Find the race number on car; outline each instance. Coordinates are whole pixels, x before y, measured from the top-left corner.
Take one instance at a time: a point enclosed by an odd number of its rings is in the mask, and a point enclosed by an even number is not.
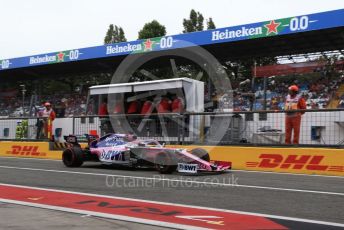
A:
[[[122,161],[124,160],[122,156],[122,152],[120,151],[116,151],[112,150],[105,152],[107,151],[103,150],[100,156],[100,160],[109,162],[116,161]]]

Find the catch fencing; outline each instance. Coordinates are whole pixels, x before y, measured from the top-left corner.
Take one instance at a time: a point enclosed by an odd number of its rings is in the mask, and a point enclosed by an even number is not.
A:
[[[344,146],[344,109],[323,109],[319,110],[298,110],[293,114],[288,114],[284,111],[258,111],[248,112],[244,111],[220,113],[190,113],[178,114],[172,113],[143,115],[135,114],[121,114],[106,116],[78,116],[66,118],[58,118],[54,121],[53,128],[53,134],[56,140],[62,141],[64,135],[74,134],[78,136],[81,141],[85,140],[85,134],[93,134],[101,136],[107,133],[115,132],[118,133],[134,133],[139,137],[145,139],[150,139],[152,138],[169,143],[180,144],[223,145],[266,145],[270,146],[287,145],[290,144],[285,142],[287,133],[286,130],[286,117],[293,123],[293,116],[304,113],[301,117],[299,140],[298,145],[321,146],[329,146],[340,147]],[[39,124],[39,118],[0,118],[0,140],[42,140],[47,139],[41,135],[37,135],[41,128],[36,124]],[[291,138],[291,146],[293,143],[293,132]]]

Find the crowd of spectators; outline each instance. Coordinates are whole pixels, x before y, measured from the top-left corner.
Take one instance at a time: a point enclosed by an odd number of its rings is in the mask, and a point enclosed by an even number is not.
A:
[[[248,93],[247,89],[242,89],[235,81],[233,84],[233,111],[266,110],[283,110],[285,98],[288,92],[288,86],[292,84],[298,85],[301,93],[305,99],[307,104],[307,109],[318,109],[327,108],[331,100],[334,99],[338,101],[338,108],[344,108],[344,92],[338,95],[337,90],[340,85],[344,84],[344,76],[331,79],[322,77],[301,80],[297,78],[295,79],[269,78],[267,82],[266,99],[266,107],[264,108],[265,97],[263,87],[263,80],[255,82],[254,92]],[[44,102],[49,101],[52,105],[58,117],[68,117],[86,115],[97,114],[93,97],[88,102],[86,93],[68,93],[36,96],[34,100],[30,97],[26,97],[25,103],[25,109],[23,112],[23,99],[18,91],[16,95],[4,98],[0,98],[0,116],[5,117],[19,117],[25,115],[34,116],[42,106]],[[161,102],[146,99],[142,101],[134,102],[128,102],[125,109],[126,113],[139,113],[144,114],[150,112],[161,112],[165,111],[170,112],[178,112],[176,106],[173,102],[175,95],[162,97]],[[222,95],[218,95],[215,89],[208,90],[207,84],[205,87],[205,111],[214,111],[218,106]],[[115,105],[113,113],[119,113],[120,107]]]
[[[0,116],[7,117],[35,116],[36,116],[38,111],[42,109],[45,102],[49,102],[53,105],[53,109],[54,109],[58,117],[70,117],[74,116],[85,115],[87,110],[86,111],[87,96],[76,93],[72,94],[65,94],[61,95],[57,94],[51,95],[43,95],[39,97],[39,99],[32,100],[31,97],[24,100],[24,111],[23,108],[23,101],[22,97],[18,96],[3,98],[0,103]]]
[[[307,109],[320,109],[327,108],[329,104],[332,99],[339,99],[339,103],[338,108],[344,108],[344,95],[337,95],[336,92],[340,85],[344,84],[344,77],[333,79],[320,78],[313,80],[309,80],[301,82],[297,80],[280,82],[277,83],[274,79],[269,81],[267,85],[266,96],[266,110],[284,110],[284,102],[285,98],[288,93],[288,86],[292,84],[298,85],[300,89],[300,92],[305,99],[307,104]],[[254,100],[247,96],[246,97],[244,92],[242,95],[241,92],[234,94],[233,99],[234,97],[233,107],[234,111],[249,111],[252,106],[253,110],[264,110],[264,96],[263,83],[259,83],[255,85]]]
[[[6,98],[5,100],[1,100],[0,107],[0,116],[7,117],[36,116],[38,111],[44,108],[43,104],[46,102],[50,102],[53,106],[53,108],[56,113],[57,117],[67,117],[89,115],[98,115],[98,108],[95,108],[96,104],[92,96],[87,102],[87,95],[75,93],[73,94],[67,94],[57,95],[59,94],[40,96],[36,103],[28,99],[24,101],[25,107],[24,105],[25,110],[23,112],[22,105],[23,102],[20,96],[16,97]],[[185,100],[173,94],[169,95],[164,95],[160,97],[148,98],[144,100],[134,100],[124,103],[121,101],[119,105],[115,105],[111,114],[116,113],[139,114],[156,113],[167,113],[171,112],[176,113],[180,113],[184,111],[185,107]],[[30,104],[32,103],[31,107],[29,110]],[[122,108],[122,107],[124,107],[124,112]]]
[[[13,97],[8,97],[3,99],[2,99],[0,103],[0,116],[10,116],[8,115],[16,116],[20,116],[22,109],[22,100],[19,99],[21,98]]]

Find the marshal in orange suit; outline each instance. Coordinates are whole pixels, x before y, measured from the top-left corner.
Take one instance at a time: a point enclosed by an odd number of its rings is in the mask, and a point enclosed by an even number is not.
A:
[[[50,103],[48,102],[47,102],[44,104],[45,108],[42,115],[44,119],[44,133],[46,139],[47,137],[50,141],[52,138],[52,136],[53,122],[56,116],[55,112],[54,112]]]
[[[289,92],[289,93],[286,98],[285,103],[285,110],[287,111],[285,115],[285,122],[286,130],[285,143],[288,144],[299,144],[300,127],[301,123],[301,118],[304,113],[305,112],[293,112],[293,110],[301,110],[306,109],[306,103],[304,99],[299,93],[299,89],[297,85],[292,85],[288,88]],[[293,141],[291,141],[292,133],[293,131]]]

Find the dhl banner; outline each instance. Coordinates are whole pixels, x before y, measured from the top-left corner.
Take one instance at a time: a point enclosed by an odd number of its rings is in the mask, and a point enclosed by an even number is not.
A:
[[[232,162],[232,168],[242,170],[271,171],[276,172],[299,173],[306,174],[329,175],[344,176],[344,149],[307,148],[276,148],[254,147],[226,146],[167,146],[190,149],[201,147],[209,151],[211,160],[226,161]],[[0,156],[24,157],[52,159],[62,159],[62,150],[56,151],[49,150],[49,142],[14,142],[0,141]]]
[[[226,161],[232,161],[232,169],[246,170],[267,171],[293,173],[328,175],[344,176],[344,149],[307,148],[276,148],[254,147],[226,146],[172,146],[176,147],[191,149],[198,147],[201,147],[209,151],[211,160]]]
[[[49,148],[49,143],[47,142],[24,142],[0,141],[0,156],[24,157],[31,158],[35,158],[56,159],[61,159],[62,157],[62,151],[50,151]]]

